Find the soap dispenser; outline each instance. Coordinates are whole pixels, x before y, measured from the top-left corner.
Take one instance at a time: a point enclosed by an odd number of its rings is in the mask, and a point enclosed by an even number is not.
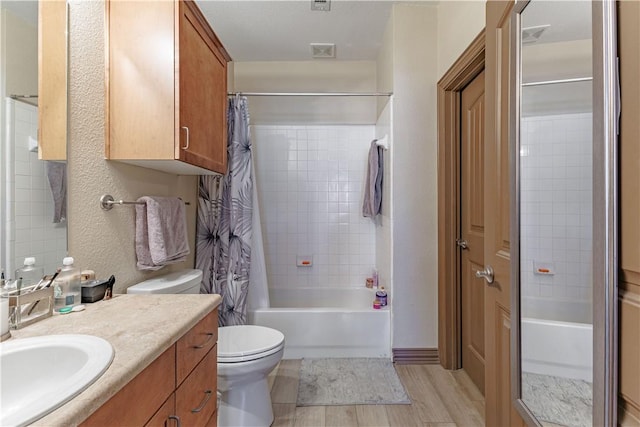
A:
[[[63,264],[57,277],[54,281],[54,309],[59,312],[67,307],[72,307],[81,303],[81,273],[80,269],[74,267],[74,261],[73,257],[65,257],[63,260]]]
[[[19,268],[15,272],[15,279],[22,278],[22,287],[26,287],[34,285],[38,283],[42,278],[44,274],[44,268],[36,266],[36,257],[28,257],[24,259],[24,263],[23,267]]]

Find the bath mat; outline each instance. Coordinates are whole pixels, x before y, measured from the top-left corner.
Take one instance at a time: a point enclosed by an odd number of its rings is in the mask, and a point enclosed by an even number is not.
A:
[[[297,406],[320,406],[370,404],[411,404],[407,394],[390,360],[374,358],[336,358],[334,359],[303,359],[300,368],[297,402]]]
[[[586,381],[522,372],[522,396],[527,405],[539,420],[566,426],[592,426],[592,384]]]

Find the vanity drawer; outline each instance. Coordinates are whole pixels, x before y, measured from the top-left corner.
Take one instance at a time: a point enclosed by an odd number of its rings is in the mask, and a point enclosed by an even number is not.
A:
[[[176,344],[176,359],[177,363],[176,368],[176,384],[180,385],[194,368],[217,342],[218,318],[217,310],[214,310],[204,318],[182,337]]]
[[[187,426],[207,426],[217,409],[217,348],[215,345],[176,391],[176,413],[180,418],[182,425]]]
[[[167,422],[171,417],[175,415],[175,393],[172,393],[162,406],[155,414],[145,425],[145,427],[166,427],[172,425]]]
[[[173,345],[160,356],[86,420],[80,426],[143,426],[163,404],[175,389],[175,347]]]

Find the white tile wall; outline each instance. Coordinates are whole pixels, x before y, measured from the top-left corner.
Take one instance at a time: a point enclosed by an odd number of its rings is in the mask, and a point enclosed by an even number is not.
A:
[[[370,219],[362,217],[362,199],[368,150],[376,128],[372,125],[352,126],[251,126],[262,221],[269,287],[307,287],[364,286],[366,277],[370,276],[375,263],[375,226]],[[313,255],[313,267],[296,267],[296,256]]]
[[[25,257],[36,256],[37,264],[45,268],[45,273],[53,273],[56,267],[60,266],[67,249],[66,238],[67,234],[66,221],[59,224],[53,224],[53,201],[45,170],[45,162],[38,159],[38,153],[28,151],[28,137],[37,138],[38,115],[37,108],[20,102],[8,101],[8,143],[14,150],[8,157],[9,162],[13,156],[13,164],[7,167],[6,204],[7,208],[6,221],[8,237],[8,255],[3,262],[3,267],[8,275],[13,278],[15,269],[22,266]]]
[[[557,300],[591,301],[592,295],[592,115],[587,113],[522,118],[521,130],[521,283],[523,296],[549,298]],[[555,274],[546,276],[533,273],[533,262],[553,263]]]

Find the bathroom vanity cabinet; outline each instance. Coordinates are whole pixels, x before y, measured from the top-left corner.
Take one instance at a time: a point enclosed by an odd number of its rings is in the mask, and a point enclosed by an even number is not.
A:
[[[117,425],[140,426],[167,426],[174,425],[195,426],[217,426],[217,344],[217,309],[210,313],[198,323],[81,424],[81,426],[104,426]]]
[[[106,41],[106,158],[182,175],[226,173],[227,152],[226,147],[227,63],[230,57],[198,8],[193,1],[176,0],[157,2],[136,2],[106,1],[107,36]]]

